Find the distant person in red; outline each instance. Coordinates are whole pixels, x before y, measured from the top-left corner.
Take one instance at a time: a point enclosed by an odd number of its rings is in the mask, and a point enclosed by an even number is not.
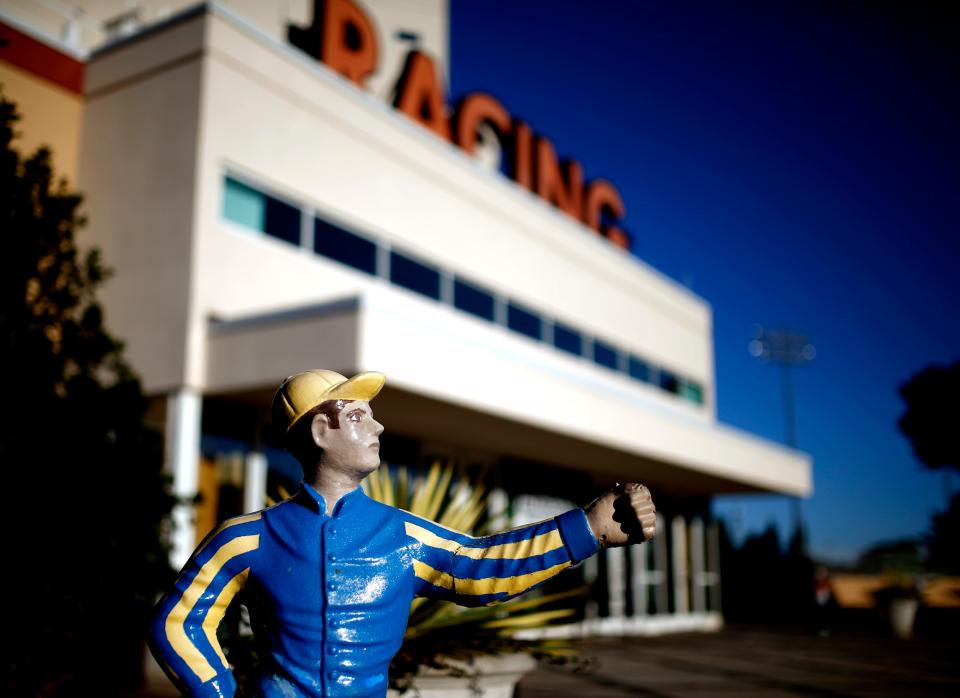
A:
[[[822,636],[829,636],[832,630],[832,620],[834,601],[828,568],[821,565],[816,568],[814,576],[815,625],[817,633]]]

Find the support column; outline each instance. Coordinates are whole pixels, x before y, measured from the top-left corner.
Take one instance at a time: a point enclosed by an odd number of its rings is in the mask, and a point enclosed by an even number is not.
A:
[[[722,594],[722,582],[720,572],[721,568],[720,553],[719,522],[715,520],[710,523],[708,528],[707,555],[707,562],[710,585],[708,599],[708,607],[710,611],[719,612],[723,609],[721,600]]]
[[[607,549],[607,572],[609,617],[621,622],[625,618],[626,604],[626,588],[625,551],[623,547]]]
[[[165,437],[165,466],[173,481],[173,494],[184,502],[175,506],[172,513],[173,526],[170,557],[171,564],[177,569],[182,568],[195,546],[195,520],[192,500],[197,496],[200,452],[200,433],[202,397],[197,391],[184,387],[168,395]]]
[[[511,527],[510,506],[509,495],[501,488],[494,488],[489,493],[487,497],[487,513],[489,530],[499,531],[506,530]]]
[[[244,458],[243,507],[244,513],[249,513],[261,510],[265,507],[267,488],[267,473],[268,467],[266,454],[256,451],[249,451]]]
[[[651,575],[652,581],[655,585],[655,598],[656,614],[665,615],[669,613],[669,608],[667,588],[667,581],[668,559],[666,533],[667,526],[663,514],[657,514],[657,529],[659,533],[654,539],[654,569]]]
[[[646,616],[648,612],[648,554],[651,547],[650,542],[639,545],[629,546],[632,570],[632,580],[633,614],[635,618],[641,618]]]
[[[602,550],[596,554],[586,559],[582,564],[584,584],[592,589],[599,575],[599,566],[598,559],[600,555],[604,554]],[[588,624],[595,621],[599,616],[599,612],[598,603],[592,593],[585,605],[585,620]]]
[[[705,541],[703,521],[699,518],[691,520],[689,534],[693,611],[697,613],[702,613],[706,611],[706,586],[708,582],[705,567]]]
[[[681,614],[689,613],[690,608],[689,595],[689,582],[687,555],[688,550],[686,532],[686,522],[684,516],[675,516],[671,523],[671,537],[672,569],[674,597],[674,614]]]

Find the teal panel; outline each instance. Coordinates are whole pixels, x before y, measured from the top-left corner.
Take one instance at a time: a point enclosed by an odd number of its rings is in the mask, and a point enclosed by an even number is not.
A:
[[[686,383],[685,397],[689,400],[699,405],[703,405],[703,389],[700,384],[691,381]]]
[[[228,177],[225,181],[223,215],[226,219],[244,226],[261,232],[265,231],[266,209],[266,199],[265,195],[242,183]]]

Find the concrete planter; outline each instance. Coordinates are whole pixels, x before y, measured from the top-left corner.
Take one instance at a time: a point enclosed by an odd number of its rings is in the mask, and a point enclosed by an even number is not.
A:
[[[450,664],[459,668],[467,675],[455,677],[446,671],[430,668],[422,668],[415,679],[412,688],[403,694],[403,698],[512,698],[516,685],[522,677],[536,667],[536,661],[527,654],[511,654],[507,655],[492,655],[479,657],[469,662],[451,660]],[[399,698],[400,692],[390,690],[387,698]]]
[[[912,598],[896,598],[891,601],[889,610],[892,629],[895,636],[902,639],[908,639],[913,637],[913,633],[914,625],[919,603],[918,599]]]

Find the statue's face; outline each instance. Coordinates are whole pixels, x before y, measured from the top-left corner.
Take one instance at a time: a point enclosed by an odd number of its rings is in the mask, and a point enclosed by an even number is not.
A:
[[[363,476],[376,470],[380,463],[379,448],[379,436],[384,430],[382,425],[374,419],[372,409],[367,401],[354,401],[348,403],[339,414],[339,428],[332,428],[322,413],[314,419],[320,421],[319,425],[315,420],[314,437],[324,452],[322,464]]]

